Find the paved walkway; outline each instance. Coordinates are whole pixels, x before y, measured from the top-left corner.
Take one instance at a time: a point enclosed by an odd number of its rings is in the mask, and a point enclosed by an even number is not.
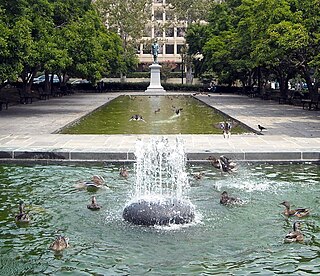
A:
[[[149,139],[151,135],[76,135],[54,134],[59,129],[83,116],[116,97],[120,93],[105,93],[101,94],[93,93],[78,94],[36,102],[30,105],[16,105],[0,112],[0,162],[11,162],[41,160],[48,162],[77,161],[133,161],[136,139]],[[263,135],[234,135],[229,139],[224,139],[222,135],[180,135],[184,141],[188,160],[193,161],[203,161],[210,155],[219,155],[224,154],[236,160],[251,161],[320,161],[320,111],[303,110],[300,106],[279,105],[278,103],[244,96],[228,94],[222,95],[210,93],[210,97],[205,95],[197,95],[197,98],[238,120],[258,131],[257,124],[262,125],[268,129]],[[176,135],[169,135],[168,139],[175,139]]]

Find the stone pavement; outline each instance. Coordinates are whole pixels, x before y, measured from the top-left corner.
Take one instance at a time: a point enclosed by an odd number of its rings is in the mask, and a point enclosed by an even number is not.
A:
[[[37,101],[32,104],[11,106],[6,110],[0,111],[0,162],[7,163],[40,161],[48,163],[71,162],[105,162],[109,161],[132,162],[134,158],[135,142],[139,139],[148,140],[152,135],[77,135],[55,134],[60,128],[71,123],[121,94],[119,93],[79,93],[59,98],[52,98],[46,101]],[[225,94],[210,94],[210,96],[200,94],[196,97],[207,104],[214,107],[258,131],[257,125],[260,124],[268,129],[261,135],[256,134],[244,135],[233,135],[228,139],[224,139],[222,135],[178,135],[184,140],[188,161],[204,161],[210,155],[217,156],[224,154],[235,160],[242,161],[253,161],[296,162],[307,161],[318,162],[320,158],[320,111],[303,110],[301,106],[280,105],[276,102],[262,100],[257,98],[250,98],[241,95]],[[176,139],[177,135],[169,135],[168,139]]]

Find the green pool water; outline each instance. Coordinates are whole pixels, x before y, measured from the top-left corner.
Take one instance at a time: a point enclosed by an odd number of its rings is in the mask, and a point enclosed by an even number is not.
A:
[[[0,172],[0,275],[179,275],[320,275],[320,171],[319,166],[309,164],[299,165],[286,165],[242,164],[236,174],[221,175],[219,171],[207,165],[187,165],[190,187],[189,198],[196,207],[196,222],[184,227],[144,227],[131,225],[122,219],[122,211],[130,196],[134,180],[133,166],[129,165],[129,178],[125,179],[119,176],[119,165],[109,164],[105,166],[16,166],[0,165]],[[305,238],[304,243],[290,244],[283,243],[283,238],[291,229],[293,218],[287,219],[281,213],[284,209],[278,204],[284,200],[290,201],[294,207],[311,207],[311,216],[301,219]],[[102,207],[101,211],[93,212],[86,208],[93,193],[75,188],[76,181],[89,179],[93,174],[99,174],[105,177],[109,189],[101,189],[94,193]],[[62,255],[55,256],[48,248],[58,232],[70,238],[70,248],[66,249]],[[22,199],[31,218],[30,226],[22,227],[15,224],[14,217],[18,210],[18,201]],[[244,200],[245,204],[233,207],[226,207],[219,204],[219,197],[223,190]],[[194,180],[193,174],[204,171],[204,179]]]
[[[100,108],[69,126],[61,130],[60,133],[69,134],[221,134],[222,130],[214,126],[220,122],[228,120],[229,118],[191,96],[131,96],[125,95],[117,98],[106,104]],[[232,134],[247,133],[252,131],[243,125],[239,124],[232,129]],[[131,117],[136,114],[141,115],[145,121],[129,121]],[[173,107],[183,109],[178,117]],[[160,110],[159,112],[154,112]]]

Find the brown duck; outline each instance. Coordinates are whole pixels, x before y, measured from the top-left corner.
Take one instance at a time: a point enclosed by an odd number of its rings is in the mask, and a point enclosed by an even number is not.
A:
[[[292,231],[285,236],[285,242],[302,242],[304,239],[304,237],[301,231],[300,232],[301,223],[297,221],[293,223],[293,231]]]
[[[225,205],[239,204],[242,203],[241,199],[229,196],[227,192],[225,191],[221,194],[220,203],[220,204]]]
[[[19,215],[18,213],[15,217],[15,221],[18,223],[28,223],[30,222],[30,218],[28,214],[24,212],[24,204],[21,200],[19,203]]]
[[[87,208],[91,210],[100,210],[101,208],[101,207],[98,203],[97,205],[96,198],[95,196],[92,196],[92,199],[91,204],[87,205]]]
[[[238,171],[237,170],[236,166],[238,165],[225,156],[223,155],[221,155],[218,159],[213,156],[210,156],[206,159],[209,160],[212,166],[220,170],[222,174],[224,172],[225,172],[229,173]]]
[[[129,172],[128,171],[125,167],[121,167],[120,170],[120,174],[119,172],[120,176],[127,178],[129,176]]]
[[[300,218],[303,217],[308,216],[310,214],[310,210],[306,208],[304,208],[290,209],[290,205],[288,201],[284,201],[281,203],[280,204],[285,206],[284,215],[289,217],[290,216],[295,216]]]
[[[69,247],[69,238],[59,235],[55,240],[50,246],[49,248],[52,250],[57,251],[61,251],[68,247]]]

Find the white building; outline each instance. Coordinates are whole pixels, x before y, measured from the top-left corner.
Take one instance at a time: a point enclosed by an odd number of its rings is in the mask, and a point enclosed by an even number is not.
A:
[[[156,39],[160,47],[160,52],[158,58],[158,62],[171,61],[181,65],[181,56],[180,52],[185,43],[185,34],[187,25],[186,21],[177,19],[172,13],[172,9],[166,8],[166,0],[152,0],[151,15],[150,21],[146,27],[145,26],[144,35],[142,41],[138,50],[138,56],[141,64],[142,63],[148,64],[152,63],[151,48],[151,43]]]

